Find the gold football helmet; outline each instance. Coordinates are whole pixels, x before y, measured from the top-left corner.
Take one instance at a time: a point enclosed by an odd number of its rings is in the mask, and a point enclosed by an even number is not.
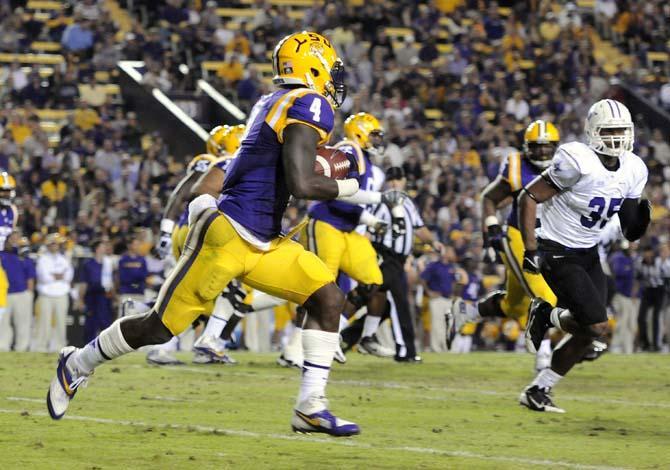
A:
[[[11,205],[15,196],[16,182],[13,176],[8,173],[4,171],[0,173],[0,204],[7,205]]]
[[[301,85],[312,89],[324,96],[336,107],[340,107],[346,96],[346,86],[344,82],[344,66],[331,42],[323,36],[314,32],[303,31],[286,36],[276,46],[273,53],[273,84],[281,86]]]
[[[361,148],[373,152],[371,153],[379,154],[383,153],[384,147],[384,130],[380,123],[373,115],[364,112],[360,112],[350,116],[344,121],[344,131],[346,138],[358,144]]]
[[[223,156],[226,154],[230,156],[234,154],[241,144],[242,138],[246,129],[245,124],[241,124],[233,126],[225,125],[215,127],[210,133],[210,136],[206,144],[207,152],[213,155]]]
[[[535,166],[540,169],[545,169],[549,167],[560,140],[560,135],[558,130],[551,122],[542,120],[536,120],[529,125],[524,134],[524,143],[523,148],[525,157]]]
[[[211,154],[206,153],[197,155],[191,160],[187,166],[187,172],[191,172],[195,171],[203,173],[209,169],[210,165],[218,161],[218,158]]]

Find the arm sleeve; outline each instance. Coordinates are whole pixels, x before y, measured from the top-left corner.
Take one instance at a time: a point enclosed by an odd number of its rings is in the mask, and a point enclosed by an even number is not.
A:
[[[377,204],[381,202],[381,193],[375,191],[359,190],[351,196],[342,197],[338,197],[337,200],[354,204],[362,204],[364,205]]]
[[[571,154],[562,145],[557,151],[552,160],[551,166],[542,175],[547,178],[561,191],[572,187],[580,178],[582,173],[577,158]]]
[[[279,142],[283,144],[283,129],[287,126],[294,123],[298,123],[307,125],[313,128],[319,133],[321,145],[326,143],[334,126],[334,110],[326,98],[314,92],[309,92],[300,96],[297,96],[286,112],[286,116],[283,125],[276,129]]]
[[[410,212],[410,216],[414,228],[420,228],[425,226],[425,224],[419,212],[413,202],[411,205],[412,209]]]

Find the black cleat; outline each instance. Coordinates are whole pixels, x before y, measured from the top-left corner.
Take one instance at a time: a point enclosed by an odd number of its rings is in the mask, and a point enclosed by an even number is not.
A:
[[[533,411],[561,413],[565,413],[565,410],[556,406],[551,399],[550,389],[540,388],[536,385],[527,387],[521,394],[519,401],[521,405],[522,405]]]
[[[547,331],[551,327],[550,316],[553,307],[549,303],[538,297],[532,300],[530,304],[525,336],[525,342],[527,350],[532,353],[536,353]]]

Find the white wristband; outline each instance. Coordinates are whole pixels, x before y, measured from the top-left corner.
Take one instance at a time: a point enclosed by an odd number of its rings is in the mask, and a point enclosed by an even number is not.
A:
[[[360,204],[369,205],[381,203],[382,195],[379,191],[370,191],[360,189],[350,196],[339,196],[337,199],[344,202],[348,202],[352,204]]]
[[[380,219],[373,215],[373,214],[366,210],[364,210],[361,214],[359,221],[367,226],[372,228],[376,227]]]
[[[175,222],[169,219],[162,219],[160,225],[160,231],[163,232],[170,234],[172,233],[175,225]]]
[[[490,215],[492,216],[487,216],[485,219],[485,223],[486,227],[489,227],[493,225],[499,225],[499,222],[496,216]]]
[[[347,179],[341,180],[336,180],[338,187],[338,198],[343,197],[350,196],[357,192],[359,188],[359,184],[358,180],[351,178]]]

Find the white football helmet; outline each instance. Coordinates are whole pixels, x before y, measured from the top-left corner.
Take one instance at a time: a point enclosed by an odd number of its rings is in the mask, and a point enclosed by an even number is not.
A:
[[[634,125],[629,111],[626,106],[616,100],[604,99],[593,104],[589,110],[585,123],[584,129],[586,134],[589,146],[595,151],[602,154],[614,157],[620,157],[624,152],[633,150],[634,138]],[[620,133],[602,135],[601,133],[603,129],[621,129]]]

